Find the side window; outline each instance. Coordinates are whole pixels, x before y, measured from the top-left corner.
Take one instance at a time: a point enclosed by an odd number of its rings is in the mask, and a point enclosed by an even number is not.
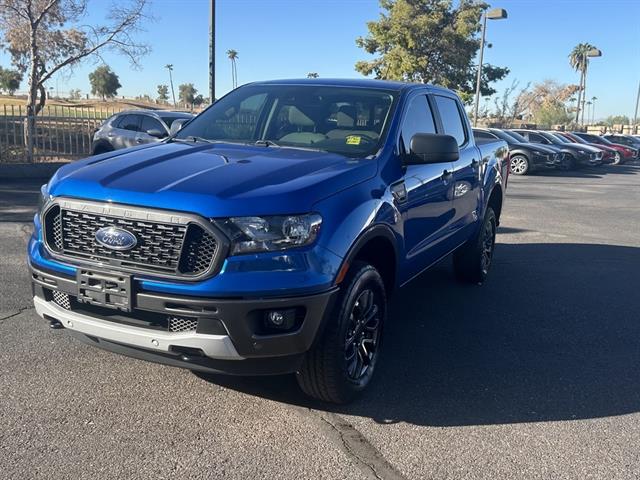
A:
[[[459,146],[463,145],[467,139],[464,125],[458,105],[457,101],[451,98],[436,95],[435,97],[437,106],[443,125],[444,131],[443,133],[453,136],[458,142]]]
[[[140,115],[133,115],[129,114],[131,115],[127,115],[119,122],[118,127],[119,128],[132,131],[139,131],[140,119]]]
[[[481,131],[475,131],[474,129],[474,137],[480,139],[488,139],[493,140],[497,138],[496,136],[487,132]]]
[[[535,143],[539,143],[544,144],[542,143],[547,143],[546,139],[544,139],[541,135],[534,133],[529,133],[528,138],[529,136],[529,141]]]
[[[417,133],[436,133],[434,118],[427,100],[426,96],[420,95],[412,99],[404,117],[401,132],[400,144],[403,149],[403,153],[409,153],[411,138]]]
[[[149,130],[158,130],[161,132],[165,132],[165,129],[160,122],[156,119],[147,115],[142,115],[141,131],[146,132]]]

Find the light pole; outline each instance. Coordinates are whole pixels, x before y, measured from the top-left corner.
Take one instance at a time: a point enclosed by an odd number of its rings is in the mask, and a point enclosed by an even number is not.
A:
[[[636,130],[637,123],[638,117],[638,110],[640,102],[640,83],[639,81],[638,87],[638,91],[636,99],[635,112],[634,111],[633,129],[632,133],[638,133]]]
[[[495,20],[500,19],[507,19],[507,10],[500,8],[496,8],[483,14],[482,36],[481,37],[479,60],[476,85],[473,122],[475,127],[477,123],[478,113],[480,93],[481,78],[483,62],[483,55],[485,39],[487,19]]]
[[[586,97],[586,83],[588,64],[587,58],[584,58],[584,72],[583,76],[582,97],[581,120],[581,124],[584,125],[584,113]],[[602,53],[600,49],[594,48],[585,53],[585,57],[601,57]]]
[[[174,89],[173,82],[172,78],[173,64],[168,64],[164,66],[166,67],[164,68],[168,69],[170,78],[170,83],[172,95],[173,100],[174,108],[176,107],[176,103]]]

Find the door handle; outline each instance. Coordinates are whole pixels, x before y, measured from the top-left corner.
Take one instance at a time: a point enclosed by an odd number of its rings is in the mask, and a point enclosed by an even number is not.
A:
[[[444,170],[441,176],[441,178],[445,183],[449,181],[450,181],[453,176],[453,172],[447,171],[449,170]]]

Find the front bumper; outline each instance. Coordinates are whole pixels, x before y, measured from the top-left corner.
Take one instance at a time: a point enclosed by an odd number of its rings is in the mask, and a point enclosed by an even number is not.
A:
[[[76,301],[78,290],[75,278],[52,273],[30,266],[36,311],[44,319],[55,320],[90,344],[126,355],[180,367],[209,372],[248,375],[289,373],[298,369],[305,352],[310,349],[324,323],[327,312],[331,310],[338,288],[318,294],[295,297],[219,299],[170,295],[134,290],[132,294],[132,311],[126,313],[83,304]],[[296,321],[292,328],[282,332],[265,330],[264,319],[266,311],[275,310],[295,310]],[[173,332],[163,326],[162,319],[176,316],[192,319],[198,324],[194,331]],[[53,298],[53,291],[65,294],[70,301],[64,307]]]

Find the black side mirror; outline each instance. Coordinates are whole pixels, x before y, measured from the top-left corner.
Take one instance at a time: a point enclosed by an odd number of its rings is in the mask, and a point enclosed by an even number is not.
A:
[[[459,159],[459,149],[457,141],[453,136],[441,134],[419,133],[413,136],[410,143],[410,150],[405,163],[412,164],[447,163],[453,162]]]
[[[150,129],[145,132],[149,135],[156,138],[163,138],[167,136],[167,133],[158,129]]]

